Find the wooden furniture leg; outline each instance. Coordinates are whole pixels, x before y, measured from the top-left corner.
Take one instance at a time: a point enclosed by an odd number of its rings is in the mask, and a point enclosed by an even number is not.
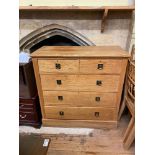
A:
[[[130,131],[129,135],[128,136],[128,137],[124,143],[123,141],[123,145],[125,149],[129,149],[129,148],[133,142],[135,138],[135,123]]]
[[[134,125],[134,117],[132,117],[125,132],[123,138],[123,142],[125,142],[128,137],[128,135],[129,135],[131,130]]]

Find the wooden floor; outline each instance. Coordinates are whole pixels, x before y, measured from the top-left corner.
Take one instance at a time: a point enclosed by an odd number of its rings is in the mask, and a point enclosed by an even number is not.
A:
[[[134,155],[134,143],[132,146],[130,149],[131,150],[126,150],[123,148],[122,141],[122,137],[128,122],[129,122],[128,117],[124,116],[121,120],[117,129],[105,130],[96,130],[98,129],[93,130],[93,132],[88,135],[84,136],[72,135],[63,135],[65,134],[53,135],[48,135],[48,137],[50,136],[51,140],[47,154],[48,155]]]

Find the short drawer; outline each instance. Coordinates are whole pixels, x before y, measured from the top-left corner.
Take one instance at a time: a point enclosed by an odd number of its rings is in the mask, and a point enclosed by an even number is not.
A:
[[[68,106],[72,107],[76,106],[81,107],[116,107],[116,101],[117,93],[105,93],[87,92],[80,92],[62,91],[43,91],[44,103],[44,105],[51,106]]]
[[[122,60],[116,59],[117,60],[111,59],[88,59],[86,60],[80,60],[80,73],[87,74],[87,73],[94,74],[120,74],[121,72],[121,70]]]
[[[34,110],[34,105],[33,104],[29,104],[19,103],[19,111],[28,112],[33,112]]]
[[[105,92],[116,92],[118,91],[119,81],[120,76],[118,75],[41,75],[42,89],[45,90],[64,90],[83,91],[88,91]]]
[[[78,81],[79,87],[79,91],[87,91],[104,92],[118,92],[119,83],[120,77],[119,75],[79,75]]]
[[[79,107],[81,108],[73,107],[67,107],[69,108],[63,107],[55,107],[45,106],[45,110],[46,118],[59,119],[79,120],[100,120],[109,121],[116,120],[116,109],[114,108],[101,108],[85,107]]]
[[[78,75],[41,75],[40,78],[41,76],[42,89],[45,90],[72,90],[77,91],[78,89]]]
[[[76,107],[79,103],[79,97],[78,92],[66,91],[43,91],[44,105],[55,106],[75,106],[76,104]]]
[[[108,93],[92,92],[79,92],[79,98],[78,98],[79,100],[78,105],[84,106],[87,107],[116,107],[117,105],[117,93]]]
[[[62,73],[78,73],[79,71],[79,60],[75,59],[76,60],[58,60],[54,59],[52,60],[38,60],[39,70],[40,74],[49,73],[49,74]]]
[[[22,121],[29,121],[34,122],[38,120],[37,114],[36,113],[28,112],[19,112],[19,120]]]

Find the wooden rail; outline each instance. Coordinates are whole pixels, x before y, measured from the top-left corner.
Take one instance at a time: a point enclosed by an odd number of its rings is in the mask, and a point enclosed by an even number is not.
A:
[[[74,10],[85,11],[83,10],[88,11],[86,10],[90,11],[88,10],[93,11],[101,11],[106,9],[111,10],[126,10],[130,11],[131,9],[131,11],[135,9],[135,6],[20,6],[19,9],[21,11],[25,10],[29,11],[33,10],[31,11],[43,10],[41,11],[48,10],[52,10],[50,11],[55,10],[53,11],[57,10],[61,10],[66,11],[72,10],[72,11]]]

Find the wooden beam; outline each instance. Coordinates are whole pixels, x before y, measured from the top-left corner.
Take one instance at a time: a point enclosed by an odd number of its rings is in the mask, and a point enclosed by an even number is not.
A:
[[[108,9],[105,9],[103,15],[101,23],[101,33],[103,33],[104,32],[105,24],[108,13]]]
[[[118,10],[131,11],[135,9],[135,6],[20,6],[19,9],[21,11],[39,11],[37,10],[42,11],[48,10],[53,11],[51,10],[56,11],[56,10],[60,11],[62,10],[65,11],[71,11],[69,10],[73,11],[75,10],[84,11],[102,11],[106,9],[111,10],[116,10],[116,11]]]

